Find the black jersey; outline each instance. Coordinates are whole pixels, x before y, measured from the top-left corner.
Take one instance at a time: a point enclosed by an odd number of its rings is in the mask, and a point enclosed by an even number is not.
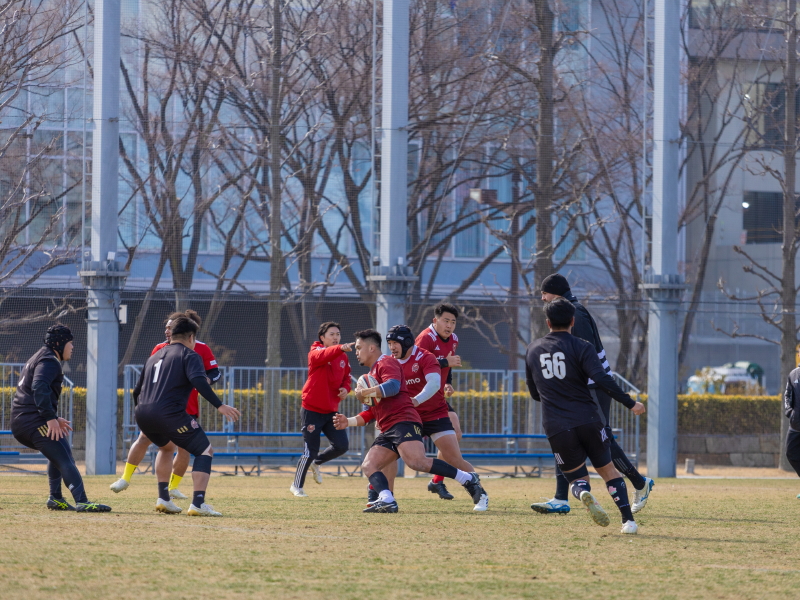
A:
[[[51,348],[45,346],[32,356],[23,368],[12,403],[12,430],[19,431],[36,428],[57,417],[58,404],[62,389],[63,379],[62,365],[59,358]]]
[[[619,387],[605,370],[598,357],[593,346],[567,332],[550,332],[547,336],[531,343],[527,348],[526,365],[526,380],[532,399],[542,402],[544,430],[549,437],[567,429],[594,422],[602,422],[598,407],[589,390],[587,382],[591,379],[615,399],[629,408],[634,407],[635,401]]]
[[[159,350],[148,358],[134,392],[137,403],[137,409],[141,407],[148,410],[155,410],[166,415],[176,413],[184,413],[191,392],[194,388],[193,379],[201,378],[205,382],[206,372],[202,358],[197,353],[180,343],[173,343]]]
[[[588,311],[577,299],[570,291],[564,297],[572,303],[575,308],[575,321],[572,331],[572,335],[584,340],[593,345],[598,357],[606,372],[610,373],[611,369],[599,333],[596,323]],[[589,380],[589,387],[593,389],[598,387],[595,381]]]

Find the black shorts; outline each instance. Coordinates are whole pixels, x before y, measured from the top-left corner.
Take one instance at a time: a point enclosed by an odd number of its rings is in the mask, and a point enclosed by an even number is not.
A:
[[[422,441],[422,424],[414,422],[400,422],[391,427],[387,431],[383,431],[374,438],[373,446],[381,446],[399,454],[397,447],[404,442],[413,441]]]
[[[583,465],[588,457],[596,469],[611,463],[610,444],[609,436],[601,421],[582,425],[558,433],[548,439],[555,457],[556,463],[563,473],[571,471]]]
[[[160,448],[171,442],[195,456],[201,455],[210,446],[210,441],[196,419],[184,412],[164,415],[161,411],[144,408],[140,405],[136,407],[135,415],[137,424],[145,436]]]
[[[450,417],[443,417],[432,421],[424,422],[422,426],[422,433],[423,437],[428,437],[434,441],[439,438],[443,434],[449,434],[449,432],[455,433]]]

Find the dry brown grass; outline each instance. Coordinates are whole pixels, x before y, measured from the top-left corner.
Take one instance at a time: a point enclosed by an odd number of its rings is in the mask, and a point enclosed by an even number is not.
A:
[[[797,562],[800,480],[660,480],[649,505],[640,515],[640,536],[620,536],[616,514],[609,528],[595,527],[575,502],[569,516],[535,515],[527,505],[553,493],[553,479],[491,479],[484,482],[491,496],[491,511],[476,515],[466,494],[453,482],[454,502],[437,501],[425,489],[425,479],[398,481],[401,512],[395,515],[362,514],[365,479],[326,477],[323,487],[307,482],[308,499],[297,499],[289,494],[290,477],[213,477],[208,500],[226,515],[218,520],[154,514],[155,484],[153,477],[136,475],[130,488],[118,497],[107,490],[113,477],[89,477],[86,481],[90,498],[112,504],[112,514],[84,515],[49,512],[42,506],[48,484],[43,476],[0,476],[0,596],[4,599],[75,598],[168,599],[297,598],[307,599],[504,598],[797,598],[800,587],[800,567]],[[599,499],[610,510],[615,510],[599,481],[592,480]],[[189,493],[188,480],[181,487]]]

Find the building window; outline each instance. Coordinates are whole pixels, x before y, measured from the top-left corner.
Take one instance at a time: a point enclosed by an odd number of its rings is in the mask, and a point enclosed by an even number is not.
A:
[[[746,235],[746,244],[782,243],[783,205],[783,194],[779,192],[745,192],[742,203],[743,211],[743,229]]]

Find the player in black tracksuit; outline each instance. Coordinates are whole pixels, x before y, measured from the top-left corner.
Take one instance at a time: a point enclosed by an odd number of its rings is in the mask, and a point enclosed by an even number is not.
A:
[[[194,487],[194,496],[187,514],[191,516],[222,516],[205,501],[205,492],[210,475],[213,452],[207,436],[194,418],[186,413],[186,407],[191,391],[195,389],[223,415],[233,421],[239,418],[239,411],[221,402],[208,383],[202,358],[193,350],[198,325],[192,320],[182,314],[170,321],[171,343],[148,358],[133,393],[136,404],[135,415],[137,424],[145,436],[160,448],[172,442],[194,456],[192,475]],[[174,514],[182,511],[169,497],[168,484],[172,469],[172,455],[159,451],[155,467],[159,492],[156,508],[159,512]]]
[[[14,436],[21,444],[41,452],[48,460],[48,472],[50,496],[46,504],[51,510],[76,510],[80,512],[107,512],[112,509],[105,505],[88,501],[81,476],[75,463],[68,440],[68,434],[72,429],[69,421],[57,416],[58,405],[63,383],[62,361],[70,359],[73,349],[73,336],[66,326],[58,324],[48,328],[44,341],[45,345],[30,358],[23,369],[12,404],[11,430]],[[62,496],[62,480],[66,483],[76,503],[74,508]]]
[[[623,533],[636,533],[637,528],[632,515],[625,482],[611,461],[610,439],[595,400],[590,393],[587,382],[591,379],[615,399],[637,414],[645,412],[643,405],[635,401],[619,387],[605,370],[592,345],[572,335],[570,330],[574,324],[575,307],[565,298],[559,298],[546,305],[545,310],[551,333],[528,346],[526,358],[526,380],[532,399],[542,402],[543,424],[557,463],[571,484],[571,492],[587,507],[596,523],[604,526],[608,525],[608,517],[591,494],[585,460],[589,458],[598,473],[603,479],[622,516]]]
[[[786,447],[785,451],[788,460],[800,477],[800,367],[790,373],[787,382],[784,395],[784,411],[785,415],[790,421],[786,442]],[[800,494],[796,497],[800,500]]]
[[[596,323],[588,311],[572,293],[568,281],[561,274],[554,274],[544,279],[542,285],[542,300],[549,301],[561,296],[570,301],[576,309],[574,326],[572,331],[573,335],[592,344],[607,374],[611,371]],[[630,461],[624,451],[615,440],[610,427],[610,417],[611,397],[600,388],[593,381],[589,381],[589,387],[594,398],[600,407],[611,443],[611,455],[616,468],[628,478],[636,491],[632,509],[634,513],[644,508],[654,484],[654,480],[642,476]],[[568,496],[569,492],[569,483],[557,466],[556,468],[557,487],[554,498],[546,502],[532,504],[531,508],[539,513],[569,512]]]

